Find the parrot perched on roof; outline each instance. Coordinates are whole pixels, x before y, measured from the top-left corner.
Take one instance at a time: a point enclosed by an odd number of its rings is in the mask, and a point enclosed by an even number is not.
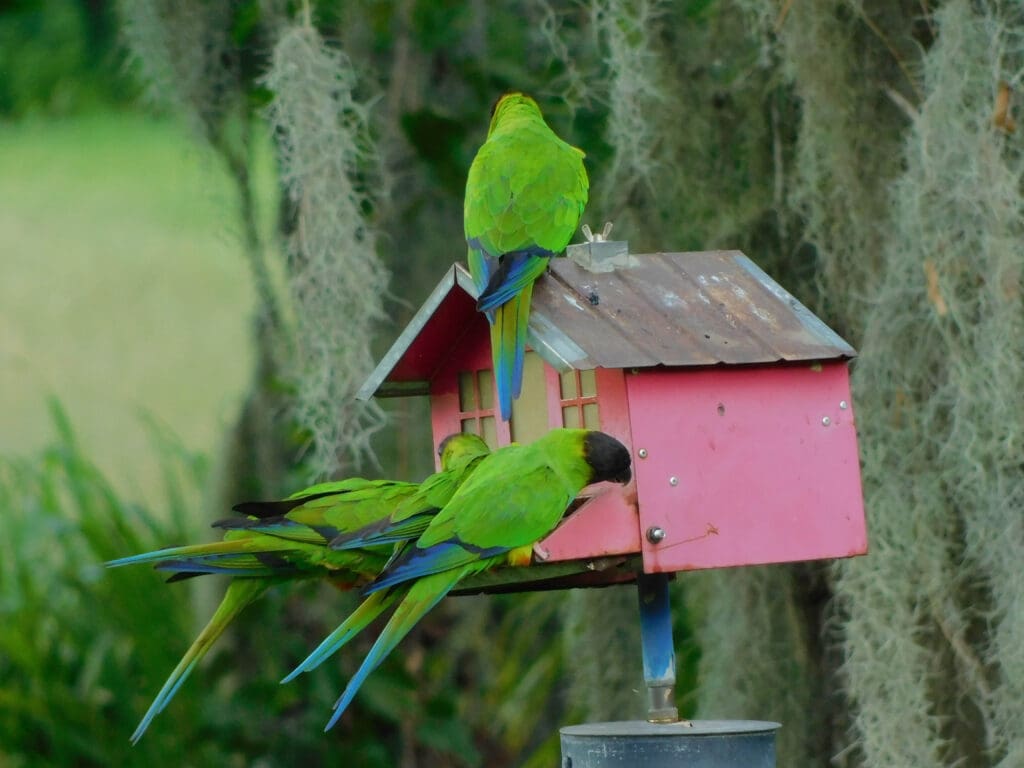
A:
[[[628,482],[631,476],[629,451],[617,440],[599,431],[558,428],[530,444],[505,446],[486,457],[414,543],[410,542],[368,587],[365,602],[284,681],[317,665],[396,601],[401,601],[342,695],[326,728],[334,726],[364,681],[416,623],[463,578],[499,564],[529,565],[534,545],[554,529],[573,500],[586,485],[601,481]]]
[[[583,164],[584,153],[560,139],[545,122],[536,101],[520,93],[510,93],[501,97],[494,107],[486,141],[477,152],[469,171],[464,202],[464,227],[468,248],[468,265],[479,295],[476,309],[485,312],[491,325],[492,358],[501,416],[506,421],[511,416],[511,402],[520,392],[533,282],[545,271],[549,258],[563,252],[577,227],[588,198],[589,181]]]
[[[176,581],[205,574],[225,574],[233,577],[218,609],[171,674],[132,735],[132,743],[139,741],[154,717],[163,710],[227,625],[271,586],[311,578],[323,578],[342,590],[368,584],[388,563],[394,547],[377,545],[336,551],[329,546],[333,539],[381,522],[402,524],[402,531],[395,531],[388,541],[400,541],[402,536],[414,539],[426,528],[430,518],[442,508],[489,450],[484,440],[472,434],[456,434],[444,439],[439,450],[442,469],[419,484],[395,481],[354,478],[315,485],[278,502],[241,502],[232,509],[246,516],[218,521],[212,525],[226,530],[222,541],[164,549],[107,562],[110,567],[153,562],[157,570],[174,572],[168,581]]]

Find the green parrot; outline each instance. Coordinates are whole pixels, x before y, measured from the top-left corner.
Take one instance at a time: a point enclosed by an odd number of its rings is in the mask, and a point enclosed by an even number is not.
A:
[[[430,518],[441,509],[489,451],[485,442],[474,434],[456,434],[444,439],[439,449],[442,470],[419,484],[395,481],[354,478],[315,485],[278,502],[243,502],[232,508],[247,517],[218,520],[213,526],[226,530],[222,541],[164,549],[107,562],[110,567],[153,562],[157,570],[174,572],[168,581],[176,581],[205,574],[225,574],[233,577],[217,610],[175,668],[130,738],[135,744],[146,731],[154,717],[164,709],[204,655],[234,619],[271,586],[312,578],[323,578],[342,590],[368,584],[389,563],[393,547],[381,545],[335,551],[329,546],[332,539],[383,521],[401,523],[406,535],[414,539],[427,527]],[[402,540],[396,532],[389,541]]]
[[[509,445],[486,456],[414,543],[410,542],[369,586],[362,606],[285,681],[321,662],[393,603],[401,601],[342,695],[326,728],[334,726],[364,681],[414,625],[463,578],[499,564],[529,565],[534,545],[554,529],[573,500],[586,485],[601,481],[628,482],[631,476],[629,451],[618,440],[598,431],[561,428],[527,445]]]
[[[533,282],[543,273],[550,258],[564,251],[577,227],[588,198],[589,181],[583,163],[584,153],[560,139],[545,122],[536,101],[520,93],[509,93],[500,98],[493,110],[487,138],[478,151],[468,172],[464,208],[464,229],[468,247],[468,265],[479,294],[477,309],[486,313],[491,326],[492,358],[501,416],[508,421],[512,402],[520,393]]]

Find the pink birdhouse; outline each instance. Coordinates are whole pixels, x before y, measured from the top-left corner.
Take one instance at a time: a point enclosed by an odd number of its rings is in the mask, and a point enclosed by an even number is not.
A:
[[[629,254],[625,242],[570,246],[567,258],[556,258],[534,288],[522,392],[507,423],[497,415],[487,319],[475,309],[476,292],[468,272],[458,263],[448,271],[359,392],[361,398],[429,395],[435,444],[452,431],[475,432],[494,446],[531,441],[553,427],[599,428],[621,440],[633,453],[634,479],[628,486],[588,487],[573,510],[541,545],[546,563],[632,558],[650,573],[853,556],[867,551],[856,433],[847,364],[855,350],[739,251]]]

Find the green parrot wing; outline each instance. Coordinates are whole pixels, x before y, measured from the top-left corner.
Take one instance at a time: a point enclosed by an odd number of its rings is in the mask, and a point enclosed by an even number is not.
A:
[[[336,549],[349,549],[388,544],[415,539],[423,532],[440,509],[445,506],[459,487],[473,472],[489,451],[485,442],[477,436],[468,434],[458,434],[447,437],[442,443],[442,470],[425,479],[419,486],[417,491],[400,502],[394,509],[390,516],[371,522],[359,529],[341,534],[331,541],[331,546]]]
[[[532,543],[546,534],[558,521],[575,494],[550,466],[534,461],[521,461],[518,456],[510,456],[515,460],[494,462],[489,466],[485,464],[431,523],[418,540],[416,546],[424,549],[446,541],[459,542],[486,549],[502,547],[506,550]],[[516,477],[515,483],[507,483],[507,477]]]
[[[429,574],[470,565],[476,560],[489,560],[517,548],[534,544],[555,528],[570,503],[588,483],[607,479],[626,483],[630,477],[630,458],[628,450],[618,441],[603,433],[580,429],[555,429],[529,445],[511,445],[490,454],[431,522],[414,546],[395,558],[368,588],[370,592]]]
[[[419,484],[393,481],[361,481],[358,485],[343,481],[344,486],[339,489],[339,484],[325,484],[314,488],[332,487],[311,494],[294,496],[281,502],[247,502],[234,506],[235,510],[246,514],[247,518],[231,518],[214,522],[215,527],[231,530],[244,530],[271,535],[294,541],[323,545],[338,537],[382,520],[387,520],[394,511],[419,492]]]
[[[384,480],[370,480],[362,478],[347,478],[342,480],[319,483],[296,492],[287,497],[286,500],[304,499],[308,497],[365,490],[388,484],[394,481]]]
[[[535,543],[555,527],[570,502],[587,483],[606,479],[622,483],[630,481],[630,453],[618,440],[597,431],[557,429],[527,446],[511,445],[487,456],[456,492],[413,547],[408,545],[367,589],[365,605],[370,613],[377,613],[375,601],[402,595],[402,600],[339,699],[327,727],[331,728],[349,705],[362,683],[418,621],[465,577],[504,560],[510,550]],[[353,634],[344,625],[338,630],[345,641]],[[354,621],[354,631],[365,626],[365,620]],[[337,648],[337,643],[328,643],[328,652]]]
[[[476,155],[468,173],[464,206],[464,231],[469,250],[468,263],[478,294],[477,309],[486,313],[490,325],[492,356],[501,419],[510,419],[512,400],[520,395],[533,282],[546,270],[548,259],[563,251],[574,233],[587,201],[589,184],[581,151],[564,142],[547,126],[535,101],[515,92],[502,97],[496,105],[488,137]]]
[[[536,120],[519,120],[508,130],[495,132],[480,148],[468,174],[464,210],[464,230],[467,241],[493,258],[535,246],[552,255],[562,252],[574,233],[587,201],[589,184],[583,161],[583,153],[560,139],[548,128],[538,113]]]

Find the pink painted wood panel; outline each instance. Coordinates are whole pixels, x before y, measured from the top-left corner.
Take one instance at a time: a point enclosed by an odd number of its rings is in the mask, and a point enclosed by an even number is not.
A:
[[[667,535],[655,545],[640,536],[646,572],[662,572],[851,556],[866,553],[867,545],[854,416],[845,361],[824,363],[679,370],[646,370],[626,374],[641,534],[656,525]]]
[[[551,562],[576,559],[583,559],[616,554],[632,554],[640,552],[640,530],[636,502],[635,479],[625,486],[604,483],[586,488],[580,496],[590,496],[589,500],[561,523],[559,527],[542,542],[541,546],[549,551]],[[601,429],[624,443],[627,447],[631,447],[631,431],[624,372],[620,369],[597,368],[595,378]],[[547,365],[549,372],[549,422],[552,428],[562,426],[558,374]]]
[[[595,558],[608,555],[633,554],[640,552],[640,530],[635,498],[635,486],[631,483],[624,487],[614,484],[602,483],[588,488],[585,492],[589,497],[579,508],[561,522],[558,528],[540,543],[549,554],[548,562]]]
[[[561,523],[558,529],[540,544],[550,553],[550,562],[590,558],[607,555],[640,553],[640,531],[635,500],[635,485],[631,483],[624,488],[613,484],[601,484],[584,489],[585,502]],[[469,333],[465,346],[447,359],[431,383],[431,414],[435,448],[446,435],[460,430],[458,399],[458,371],[490,368],[489,335]],[[596,378],[601,428],[629,445],[630,439],[629,420],[623,371],[598,369]],[[549,427],[562,427],[558,373],[545,363],[546,398],[535,405],[547,409]],[[507,424],[499,421],[499,445],[509,444],[509,432]],[[496,392],[491,401],[497,402]]]

